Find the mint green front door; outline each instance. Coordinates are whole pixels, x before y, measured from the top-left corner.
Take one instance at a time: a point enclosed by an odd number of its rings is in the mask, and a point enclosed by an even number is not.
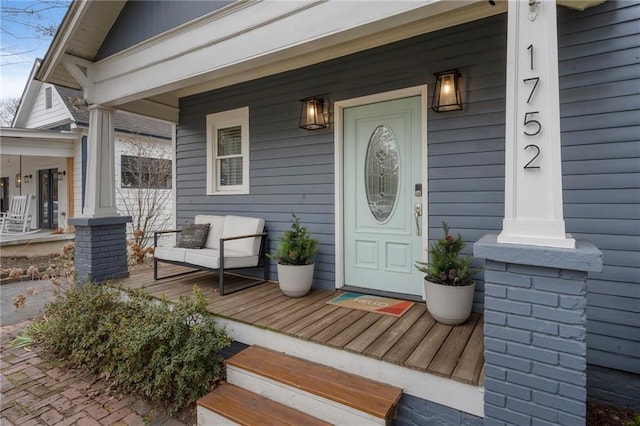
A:
[[[421,96],[416,96],[360,106],[345,108],[343,118],[343,171],[344,273],[345,285],[380,291],[422,296],[422,274],[413,266],[416,260],[422,260],[422,213],[426,196],[422,192],[423,176],[422,169]]]

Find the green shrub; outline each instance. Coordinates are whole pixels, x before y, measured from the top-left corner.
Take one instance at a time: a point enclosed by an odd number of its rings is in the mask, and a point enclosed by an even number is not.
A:
[[[46,351],[60,358],[65,364],[96,374],[105,374],[121,389],[128,392],[141,394],[150,399],[165,404],[172,413],[192,402],[209,391],[214,380],[222,374],[222,359],[216,354],[232,343],[225,330],[216,326],[213,318],[206,309],[207,299],[194,287],[193,297],[181,297],[178,303],[171,305],[165,301],[153,304],[145,291],[133,291],[125,299],[119,290],[92,284],[87,284],[77,291],[69,291],[61,295],[46,308],[45,316],[48,320],[39,338],[42,346]]]
[[[415,265],[417,269],[426,274],[425,279],[434,283],[451,286],[465,286],[473,284],[473,280],[472,275],[479,270],[471,267],[472,259],[470,256],[463,256],[459,254],[466,245],[459,233],[456,239],[449,232],[449,227],[447,223],[443,221],[442,224],[444,232],[444,237],[435,241],[430,246],[429,251],[429,262],[423,262],[417,261]]]
[[[317,245],[319,241],[308,232],[306,227],[301,225],[297,216],[292,211],[292,222],[291,229],[285,231],[279,239],[278,246],[268,253],[267,257],[274,260],[278,263],[284,265],[309,265],[314,263],[314,258],[318,251]]]
[[[639,414],[635,416],[634,419],[629,421],[625,423],[625,426],[640,426],[640,414]]]

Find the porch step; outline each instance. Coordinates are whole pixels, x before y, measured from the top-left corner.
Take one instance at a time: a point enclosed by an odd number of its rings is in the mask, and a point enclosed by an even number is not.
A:
[[[259,425],[292,425],[325,426],[330,424],[313,417],[228,383],[222,383],[211,392],[197,401],[197,416],[199,425],[244,425],[248,426]]]
[[[227,381],[232,384],[320,419],[333,424],[384,425],[391,425],[395,416],[397,404],[402,394],[402,389],[348,373],[329,367],[258,346],[251,346],[227,360]]]

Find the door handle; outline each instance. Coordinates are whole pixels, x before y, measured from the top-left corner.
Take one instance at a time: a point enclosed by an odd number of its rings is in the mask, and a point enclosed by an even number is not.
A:
[[[421,237],[422,233],[420,219],[421,218],[423,213],[422,204],[420,203],[416,203],[414,207],[414,214],[416,222],[416,235]]]

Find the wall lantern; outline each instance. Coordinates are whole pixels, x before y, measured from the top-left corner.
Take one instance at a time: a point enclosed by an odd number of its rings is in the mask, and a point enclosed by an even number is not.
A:
[[[32,175],[24,175],[23,180],[24,183],[30,183],[31,179],[32,179]]]
[[[442,112],[459,110],[463,110],[460,94],[458,80],[461,75],[457,69],[436,73],[435,72],[436,80],[432,102],[432,109],[437,112]]]
[[[16,188],[20,188],[22,183],[22,181],[20,173],[17,173],[15,177],[15,184]]]
[[[325,128],[327,127],[327,120],[325,119],[324,108],[324,103],[323,99],[315,97],[308,97],[310,98],[301,99],[302,105],[300,114],[299,127],[308,130],[313,130]]]
[[[58,172],[57,175],[57,179],[58,181],[62,181],[66,175],[66,171],[61,171],[63,172]]]

